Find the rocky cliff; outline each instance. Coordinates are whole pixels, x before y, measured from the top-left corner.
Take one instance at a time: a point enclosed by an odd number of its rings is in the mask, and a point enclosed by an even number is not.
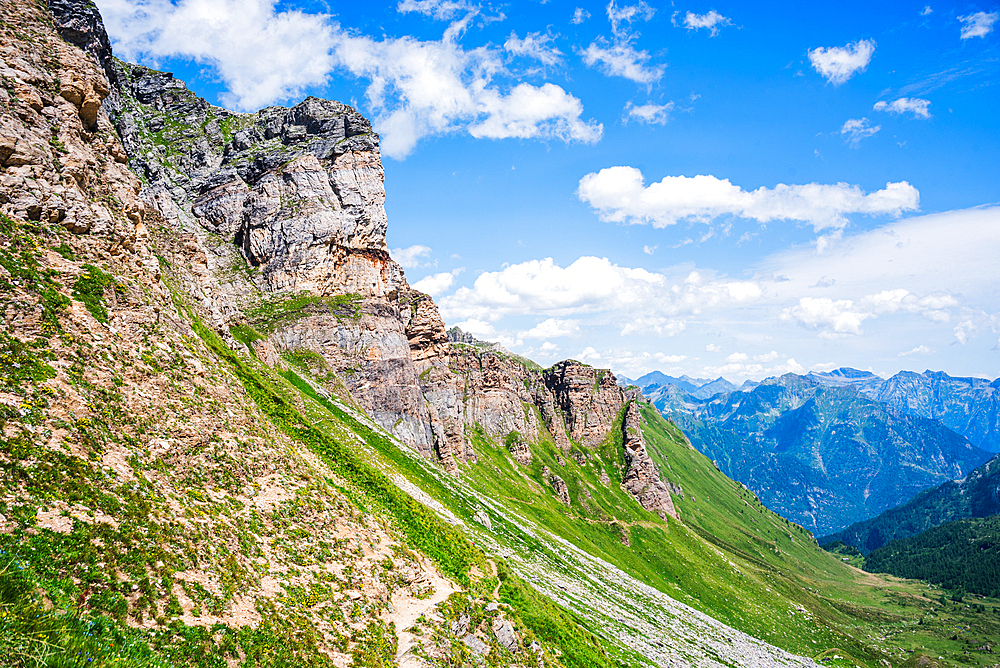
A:
[[[633,401],[628,404],[622,424],[623,444],[627,465],[622,485],[645,509],[658,514],[664,519],[669,515],[679,519],[667,486],[662,480],[659,469],[648,453],[642,431],[642,418],[637,403]]]
[[[436,457],[449,472],[477,458],[465,431],[476,424],[497,440],[515,431],[531,442],[547,436],[567,455],[573,444],[591,449],[605,440],[624,405],[624,394],[611,373],[567,360],[546,371],[493,345],[471,345],[453,332],[452,342],[432,299],[410,288],[401,269],[387,254],[384,176],[377,136],[367,119],[345,104],[310,97],[292,108],[270,107],[251,114],[235,114],[198,98],[171,74],[111,59],[96,12],[71,12],[68,0],[54,10],[67,35],[88,49],[111,82],[111,90],[96,88],[124,146],[128,166],[146,182],[136,200],[162,218],[184,241],[196,271],[184,289],[198,296],[215,329],[234,346],[233,331],[268,364],[282,364],[281,353],[317,353],[357,404],[386,429],[425,456]]]

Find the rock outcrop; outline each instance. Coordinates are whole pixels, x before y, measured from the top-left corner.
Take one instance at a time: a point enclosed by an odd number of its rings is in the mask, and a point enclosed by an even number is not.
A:
[[[566,505],[571,506],[572,502],[569,492],[568,486],[563,478],[555,474],[547,466],[542,469],[543,478],[549,483],[559,500]]]
[[[242,323],[241,311],[258,303],[272,304],[304,294],[325,298],[349,296],[357,299],[357,317],[311,312],[264,324],[276,352],[307,350],[320,354],[337,374],[360,406],[386,429],[427,456],[437,456],[448,470],[475,457],[464,439],[460,382],[450,373],[446,332],[432,300],[410,289],[401,269],[388,254],[385,239],[387,221],[379,140],[368,120],[346,104],[310,98],[291,108],[270,107],[253,114],[235,114],[198,98],[171,74],[113,60],[118,88],[106,104],[127,149],[129,165],[149,182],[143,198],[196,247],[214,249],[203,253],[207,275],[227,275],[225,285],[201,285],[203,303],[221,334]]]
[[[566,418],[569,435],[573,440],[590,447],[598,445],[605,437],[624,403],[624,392],[617,384],[616,378],[609,370],[595,369],[571,359],[559,363],[545,374],[545,384],[553,396],[556,408],[560,409]]]
[[[671,498],[669,489],[662,479],[658,468],[647,451],[641,428],[642,418],[636,401],[631,401],[627,407],[622,425],[623,446],[626,459],[626,469],[622,486],[631,495],[647,510],[657,513],[665,520],[667,515],[679,519]]]

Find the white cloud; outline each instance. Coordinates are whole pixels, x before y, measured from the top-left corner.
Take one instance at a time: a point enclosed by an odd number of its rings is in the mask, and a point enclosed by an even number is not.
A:
[[[876,45],[874,40],[861,40],[842,47],[819,47],[808,52],[809,59],[814,68],[831,83],[838,85],[845,83],[856,73],[866,69],[872,57]]]
[[[861,326],[863,321],[884,315],[904,312],[920,314],[933,321],[946,323],[951,317],[948,309],[958,306],[958,301],[950,295],[942,294],[921,297],[901,288],[868,295],[859,300],[804,297],[799,299],[798,305],[783,309],[780,318],[785,321],[793,321],[804,327],[820,331],[820,337],[831,338],[846,335],[859,335],[863,333]]]
[[[712,36],[716,36],[721,26],[732,25],[732,20],[711,9],[708,13],[700,15],[687,11],[684,21],[685,26],[690,30],[695,29],[706,28],[710,30]]]
[[[586,19],[590,18],[591,14],[583,8],[577,7],[574,11],[573,17],[571,19],[571,23],[575,25],[582,24]]]
[[[631,23],[638,20],[649,21],[655,13],[655,9],[644,2],[618,7],[615,0],[611,0],[607,6],[607,14],[612,28],[613,38],[612,42],[600,37],[579,53],[587,66],[596,67],[609,76],[620,76],[638,83],[650,85],[662,78],[666,65],[646,66],[651,57],[647,51],[634,48],[631,44],[639,35],[631,31]]]
[[[327,14],[311,14],[295,10],[275,11],[276,0],[180,0],[175,4],[167,0],[101,0],[101,12],[117,56],[136,62],[156,63],[159,59],[172,58],[190,59],[215,69],[228,90],[220,96],[224,103],[238,110],[252,111],[271,103],[301,97],[308,88],[323,85],[336,64],[331,52],[338,29]]]
[[[671,318],[655,315],[648,315],[644,316],[632,316],[620,331],[621,336],[642,335],[662,337],[671,337],[682,333],[686,328],[686,323],[683,319]]]
[[[921,16],[925,16],[929,15],[933,13],[933,9],[928,5],[926,5],[920,13]]]
[[[904,352],[900,352],[898,356],[902,357],[916,355],[927,355],[935,353],[936,351],[930,348],[925,345],[919,345],[911,350]]]
[[[859,299],[879,289],[904,289],[917,295],[934,295],[944,291],[950,295],[962,295],[983,304],[1000,303],[1000,263],[995,262],[1000,253],[1000,206],[927,215],[898,221],[836,241],[820,256],[814,250],[799,249],[776,253],[757,267],[761,276],[783,275],[788,280],[770,285],[769,290],[777,299],[796,298],[809,292],[809,287],[822,280],[828,285],[835,285],[839,294]]]
[[[846,121],[840,130],[840,134],[844,136],[852,148],[857,148],[862,139],[873,136],[880,131],[881,125],[871,126],[867,118],[858,119],[850,119]]]
[[[993,31],[993,26],[1000,17],[1000,13],[996,12],[988,13],[980,11],[966,16],[959,16],[958,19],[964,23],[960,35],[961,39],[967,39],[975,37],[984,37],[988,34]]]
[[[557,85],[546,83],[539,87],[522,82],[506,95],[502,95],[494,89],[487,89],[480,92],[478,106],[480,113],[486,115],[482,120],[469,126],[469,133],[476,138],[556,138],[567,142],[574,141],[593,143],[599,141],[603,133],[603,125],[592,121],[583,121],[580,117],[583,112],[582,103]]]
[[[745,353],[733,353],[726,357],[727,362],[733,363],[738,362],[743,362],[749,359],[749,356]]]
[[[637,83],[651,84],[662,78],[666,65],[645,66],[651,57],[646,50],[637,50],[628,43],[616,43],[610,44],[605,40],[599,39],[591,44],[581,53],[584,63],[592,67],[596,66],[609,76],[621,76]]]
[[[658,247],[658,245],[648,246],[650,245],[644,245],[643,250],[643,252],[649,255],[653,255]]]
[[[670,112],[674,109],[675,105],[672,101],[662,105],[651,104],[639,105],[634,105],[629,101],[625,108],[626,118],[633,118],[637,119],[641,122],[649,124],[664,124],[668,123]]]
[[[638,268],[622,267],[611,263],[607,258],[582,257],[565,268],[556,265],[551,258],[530,261],[506,267],[502,271],[482,273],[471,288],[461,287],[452,295],[442,298],[439,303],[446,318],[473,318],[495,321],[509,315],[546,315],[560,317],[571,315],[605,312],[629,313],[630,322],[643,323],[643,332],[659,329],[660,335],[671,335],[683,327],[677,317],[698,314],[707,309],[751,303],[762,297],[762,290],[756,282],[707,277],[699,272],[691,272],[681,281],[670,280],[666,276]],[[628,333],[639,333],[635,328]]]
[[[724,179],[719,179],[711,175],[685,176],[669,176],[645,187],[642,173],[634,167],[618,166],[588,174],[580,180],[577,196],[596,210],[603,221],[637,224],[651,223],[655,227],[664,227],[685,220],[706,222],[719,216],[732,215],[755,220],[764,223],[776,220],[795,220],[810,223],[816,228],[843,228],[847,223],[847,214],[895,215],[918,208],[919,192],[907,182],[888,183],[884,189],[866,194],[860,187],[841,183],[830,185],[819,184],[791,185],[779,184],[772,189],[761,187],[753,191],[746,191]]]
[[[433,249],[424,245],[417,244],[406,248],[396,248],[390,250],[390,255],[395,262],[404,268],[416,268],[422,266],[421,258],[428,258]]]
[[[821,335],[827,338],[840,335],[852,334],[857,335],[862,333],[861,324],[866,319],[873,316],[869,313],[856,310],[852,300],[834,300],[826,298],[801,297],[797,306],[785,308],[780,315],[781,319],[787,321],[794,321],[805,328],[822,330]]]
[[[101,9],[117,54],[128,59],[147,62],[165,58],[191,59],[215,69],[228,90],[220,96],[224,103],[239,110],[255,110],[266,105],[302,97],[308,88],[324,85],[337,68],[370,81],[365,94],[386,155],[399,159],[406,157],[422,137],[466,130],[478,137],[499,138],[511,137],[591,142],[601,139],[602,125],[582,119],[581,101],[555,84],[503,86],[498,80],[513,76],[506,68],[502,50],[493,46],[465,49],[459,42],[479,7],[460,0],[403,0],[397,9],[445,19],[464,13],[463,17],[450,23],[440,40],[420,40],[410,37],[376,39],[344,31],[326,14],[311,14],[295,10],[276,11],[276,0],[165,0],[105,0]],[[509,48],[550,61],[559,54],[543,36],[534,33],[523,40],[508,40]]]
[[[648,21],[655,15],[655,8],[641,0],[637,4],[618,7],[615,0],[611,0],[606,8],[607,14],[612,26],[612,31],[615,36],[622,39],[631,37],[631,33],[625,26],[637,20]]]
[[[439,20],[447,20],[460,13],[477,12],[479,7],[463,0],[403,0],[397,4],[397,11],[401,13],[414,12],[429,16]]]
[[[456,41],[467,25],[467,18],[451,24],[440,41],[420,41],[410,37],[377,41],[367,37],[341,35],[335,50],[344,67],[354,74],[372,80],[365,95],[376,112],[376,126],[382,135],[382,153],[400,159],[409,154],[422,137],[450,132],[465,128],[474,136],[489,138],[532,138],[590,142],[598,141],[603,131],[601,124],[580,119],[583,109],[579,100],[555,84],[547,83],[540,87],[522,83],[505,93],[493,83],[494,77],[505,72],[499,53],[487,46],[465,51]]]
[[[413,289],[426,293],[434,297],[438,296],[447,291],[453,285],[455,278],[454,274],[450,272],[444,272],[424,277],[412,285]]]
[[[722,348],[716,344],[706,344],[705,349],[708,352],[712,352],[717,353],[721,352]]]
[[[742,358],[737,357],[723,365],[717,366],[706,366],[701,369],[700,374],[715,377],[720,376],[739,379],[779,376],[788,373],[803,373],[806,369],[793,358],[789,358],[782,363],[769,367],[757,361],[747,362],[745,354]]]
[[[527,331],[522,331],[518,333],[518,338],[537,339],[546,339],[571,336],[579,332],[579,321],[554,318],[550,318],[543,321]]]
[[[601,355],[597,350],[590,346],[588,346],[576,356],[579,361],[598,361],[602,359]]]
[[[488,340],[497,336],[497,331],[490,323],[473,318],[456,323],[454,326],[459,328],[464,332],[469,333],[478,339],[483,340]]]
[[[764,354],[754,356],[754,361],[762,363],[768,363],[777,360],[780,356],[777,352],[772,350],[771,352]]]
[[[555,37],[550,34],[543,34],[539,32],[529,33],[522,39],[517,37],[516,32],[512,32],[504,44],[504,49],[515,55],[532,58],[547,66],[554,66],[561,63],[563,54],[553,44]]]
[[[872,109],[879,111],[886,111],[895,114],[911,113],[916,117],[927,119],[931,117],[929,111],[930,101],[925,99],[901,97],[889,103],[882,101],[877,102]]]

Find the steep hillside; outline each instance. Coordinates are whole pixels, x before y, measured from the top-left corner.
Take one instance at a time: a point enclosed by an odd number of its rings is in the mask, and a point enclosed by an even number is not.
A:
[[[686,433],[698,449],[717,462],[722,471],[749,486],[772,509],[822,535],[891,508],[928,487],[963,475],[989,458],[988,454],[936,421],[899,413],[858,393],[853,387],[832,387],[801,376],[790,374],[764,382],[750,389],[719,395],[708,402],[693,404],[676,390],[658,402]]]
[[[939,629],[912,633],[914,611],[938,605],[918,598],[918,585],[861,575],[818,547],[808,532],[763,507],[753,494],[724,475],[638,394],[618,388],[612,373],[569,360],[546,369],[502,350],[450,340],[432,300],[411,288],[386,252],[380,141],[366,120],[347,105],[310,98],[296,106],[238,115],[207,104],[168,74],[113,60],[96,8],[83,0],[51,0],[52,19],[41,5],[3,0],[0,178],[0,290],[4,312],[0,465],[0,656],[16,665],[249,666],[802,666],[899,664],[914,645],[931,644],[950,659],[965,647]]]
[[[985,517],[1000,513],[1000,456],[996,456],[971,472],[963,479],[947,482],[937,487],[923,491],[910,500],[873,518],[853,524],[845,529],[821,539],[823,543],[838,541],[857,547],[865,553],[875,550],[894,540],[914,536],[944,523],[967,518]]]

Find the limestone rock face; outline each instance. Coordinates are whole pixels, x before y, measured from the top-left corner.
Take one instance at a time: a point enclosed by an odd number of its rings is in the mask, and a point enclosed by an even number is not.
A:
[[[607,434],[624,402],[624,395],[613,374],[605,370],[598,370],[573,360],[567,360],[556,365],[545,377],[546,386],[553,395],[556,407],[561,409],[566,418],[570,438],[590,447],[598,445]]]
[[[319,353],[336,372],[359,405],[382,426],[426,456],[438,456],[448,469],[475,457],[465,443],[461,412],[461,384],[449,372],[445,328],[431,299],[411,291],[399,266],[389,256],[385,240],[387,222],[379,141],[368,120],[346,104],[311,97],[291,108],[270,107],[253,114],[235,114],[199,99],[171,74],[114,61],[118,87],[109,103],[110,111],[127,150],[129,165],[150,182],[144,197],[182,234],[190,235],[197,247],[229,245],[229,252],[204,252],[206,273],[217,277],[231,264],[229,284],[218,290],[205,285],[203,305],[214,314],[213,323],[223,334],[240,320],[241,305],[303,293],[326,297],[351,294],[360,298],[358,318],[309,313],[283,322],[268,332],[276,352],[303,349]]]
[[[463,415],[463,386],[459,377],[450,371],[450,348],[442,319],[435,304],[428,296],[414,291],[411,295],[406,333],[411,357],[422,394],[425,399],[432,439],[438,457],[447,470],[454,470],[458,462],[476,462],[475,454],[465,438]]]
[[[538,374],[531,372],[510,356],[487,349],[483,350],[465,346],[453,347],[451,355],[451,369],[460,377],[464,379],[465,395],[462,418],[467,425],[479,424],[490,436],[501,439],[514,430],[529,441],[537,441],[542,426],[531,407],[534,402],[534,396],[528,388],[538,386]]]
[[[627,465],[622,485],[645,509],[658,514],[664,519],[669,515],[679,519],[666,484],[662,481],[659,470],[647,451],[641,429],[642,419],[636,400],[628,404],[622,426],[624,451]]]

